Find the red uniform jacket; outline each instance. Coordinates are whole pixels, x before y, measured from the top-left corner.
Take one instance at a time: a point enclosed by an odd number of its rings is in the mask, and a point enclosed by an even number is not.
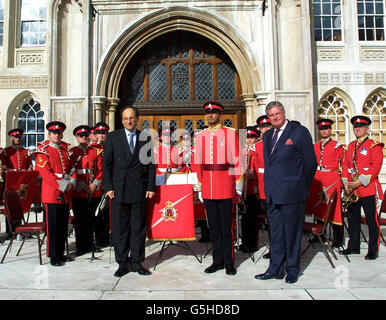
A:
[[[72,191],[72,197],[81,198],[88,198],[87,187],[89,184],[94,183],[97,187],[96,191],[92,195],[92,197],[100,197],[102,194],[101,185],[102,181],[103,173],[102,149],[89,146],[84,147],[80,146],[76,146],[71,149],[71,158],[74,163],[80,155],[82,157],[77,164],[75,173],[72,177],[72,181],[76,187]]]
[[[170,171],[174,172],[177,171],[179,159],[179,154],[178,156],[179,151],[177,147],[160,144],[160,145],[154,148],[154,157],[156,169],[156,175],[164,175],[166,172],[167,168],[173,169]]]
[[[258,194],[260,199],[264,199],[266,198],[264,190],[264,166],[265,168],[264,161],[264,154],[263,152],[264,144],[262,139],[255,144],[255,150],[254,165],[254,169],[257,173],[258,187]]]
[[[342,168],[342,174],[343,182],[346,183],[352,181],[352,178],[356,171],[358,172],[358,178],[362,183],[363,185],[357,188],[354,192],[360,197],[364,197],[378,194],[379,198],[383,200],[383,194],[381,185],[378,179],[378,175],[381,169],[383,160],[383,153],[382,149],[384,144],[373,140],[366,137],[366,138],[351,142],[348,146]],[[356,158],[356,167],[354,164],[354,158]]]
[[[194,156],[194,162],[197,172],[198,181],[201,186],[202,196],[205,199],[227,199],[235,197],[235,187],[241,194],[243,187],[242,163],[239,158],[239,139],[235,129],[219,126],[215,128],[208,128],[199,132],[196,137],[196,152]]]
[[[256,151],[256,143],[242,150],[244,166],[244,173],[245,171],[244,178],[244,187],[243,194],[245,190],[246,195],[258,194],[258,179],[256,167],[257,158]]]
[[[344,157],[344,145],[334,140],[330,139],[328,142],[324,143],[320,141],[314,144],[314,150],[316,157],[318,165],[317,170],[325,172],[329,172],[333,171],[338,172],[340,171],[339,164],[342,164]]]
[[[69,145],[63,141],[58,147],[48,141],[44,141],[43,143],[39,144],[38,149],[35,153],[36,159],[36,169],[42,178],[42,190],[41,199],[42,203],[63,203],[56,198],[61,195],[64,188],[64,181],[65,175],[68,175],[73,165],[68,152]],[[70,193],[66,192],[64,196],[64,203],[70,203]]]
[[[27,170],[32,169],[32,159],[28,154],[28,150],[22,147],[18,148],[12,145],[6,148],[1,152],[0,157],[3,166],[5,166],[7,171],[12,171]]]

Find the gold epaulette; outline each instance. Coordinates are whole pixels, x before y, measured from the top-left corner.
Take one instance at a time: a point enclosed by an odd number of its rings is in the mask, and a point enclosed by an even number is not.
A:
[[[97,152],[97,155],[101,154],[103,151],[104,150],[100,148],[96,148]]]
[[[374,142],[370,147],[369,149],[371,149],[376,146],[379,145],[380,145],[382,149],[384,147],[384,143],[378,141],[374,141]]]
[[[224,128],[229,129],[235,131],[236,131],[236,129],[232,127],[224,126]]]

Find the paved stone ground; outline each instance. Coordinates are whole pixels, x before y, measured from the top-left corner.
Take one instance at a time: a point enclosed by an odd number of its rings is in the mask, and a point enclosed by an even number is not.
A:
[[[154,269],[161,247],[160,243],[147,241],[145,266],[154,273],[150,276],[141,276],[132,272],[119,279],[113,276],[117,268],[112,250],[105,248],[104,252],[95,255],[101,259],[90,262],[90,254],[79,257],[61,267],[52,267],[45,255],[45,245],[44,247],[43,265],[39,265],[36,239],[30,239],[26,241],[20,256],[15,256],[21,241],[16,241],[4,264],[0,265],[0,299],[9,300],[218,300],[351,300],[386,299],[386,246],[381,242],[379,258],[373,261],[368,261],[363,258],[367,252],[367,244],[362,242],[361,255],[349,256],[351,263],[338,254],[338,260],[333,260],[336,268],[332,268],[317,244],[316,249],[310,248],[301,258],[301,276],[296,284],[288,284],[283,280],[258,281],[253,278],[255,274],[265,272],[269,262],[261,257],[266,251],[264,244],[268,235],[264,232],[260,237],[260,248],[254,255],[254,261],[246,254],[236,250],[235,257],[237,275],[229,276],[222,270],[210,275],[204,273],[204,269],[212,263],[210,253],[206,256],[211,244],[202,244],[197,241],[189,242],[191,248],[202,260],[202,264],[186,249],[175,246],[168,248]],[[70,237],[70,251],[75,250],[74,237]],[[8,240],[0,248],[0,257],[5,252]],[[386,228],[381,231],[386,237]],[[367,226],[362,228],[367,234]],[[305,239],[302,245],[306,245]]]

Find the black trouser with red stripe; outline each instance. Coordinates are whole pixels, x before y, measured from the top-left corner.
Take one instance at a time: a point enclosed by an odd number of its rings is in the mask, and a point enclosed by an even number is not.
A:
[[[64,255],[65,242],[67,237],[68,230],[69,208],[69,204],[53,204],[49,203],[45,204],[46,208],[46,212],[47,236],[47,257],[59,259]]]
[[[379,246],[380,231],[378,215],[377,214],[375,196],[360,197],[357,202],[352,204],[348,209],[348,224],[349,238],[348,249],[360,249],[360,240],[361,218],[361,208],[363,208],[365,214],[366,220],[369,230],[369,238],[368,251],[373,253],[378,252]]]
[[[232,212],[232,199],[223,199],[217,200],[207,199],[203,199],[208,219],[210,233],[210,237],[213,242],[213,251],[212,255],[213,259],[213,264],[218,265],[234,265],[234,260],[233,235],[232,226],[233,219]]]

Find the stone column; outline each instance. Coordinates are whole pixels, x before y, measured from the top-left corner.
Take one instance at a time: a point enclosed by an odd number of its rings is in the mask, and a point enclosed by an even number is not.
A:
[[[110,128],[110,132],[111,131],[115,130],[115,123],[117,108],[120,99],[116,98],[108,98],[109,103],[108,114],[108,124]]]
[[[246,109],[246,122],[247,126],[252,124],[252,126],[255,122],[253,108],[254,110],[254,106],[255,98],[253,93],[246,93],[241,95],[242,98],[245,103]]]
[[[92,99],[93,107],[93,113],[94,123],[98,123],[97,122],[103,121],[103,116],[105,109],[106,101],[106,97],[102,96],[92,96],[91,99]]]

